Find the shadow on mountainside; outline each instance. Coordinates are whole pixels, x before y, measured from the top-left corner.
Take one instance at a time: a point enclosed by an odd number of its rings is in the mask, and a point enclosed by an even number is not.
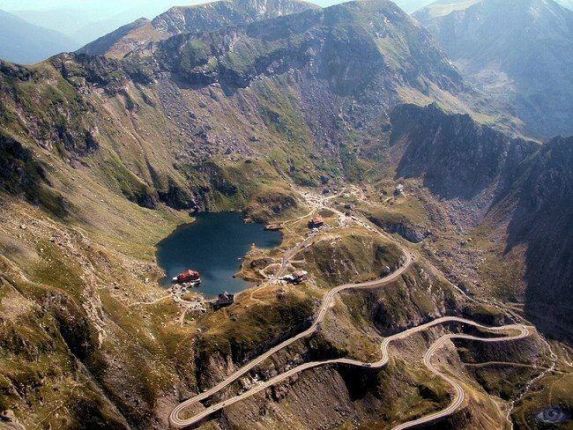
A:
[[[506,251],[521,243],[527,244],[525,280],[527,284],[525,301],[527,317],[537,324],[543,330],[554,336],[573,339],[573,208],[573,175],[571,171],[573,164],[573,137],[568,138],[556,138],[545,144],[529,165],[526,173],[521,181],[517,204],[508,228],[508,241]]]
[[[63,197],[49,188],[49,182],[44,168],[39,162],[35,160],[31,152],[10,136],[0,132],[0,191],[4,191],[13,195],[23,195],[30,202],[41,206],[53,215],[59,218],[65,218],[68,214],[67,205]]]

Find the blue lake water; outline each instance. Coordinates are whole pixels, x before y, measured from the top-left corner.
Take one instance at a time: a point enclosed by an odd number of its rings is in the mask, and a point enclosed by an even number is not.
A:
[[[208,297],[213,297],[222,292],[236,293],[247,288],[249,284],[241,279],[232,277],[240,270],[241,263],[240,259],[247,254],[253,243],[260,248],[271,248],[279,246],[283,237],[280,232],[265,231],[263,226],[259,224],[245,224],[240,213],[209,213],[197,215],[194,223],[181,226],[168,237],[159,243],[157,252],[158,264],[167,273],[166,285],[174,277],[186,269],[198,270],[201,274],[202,284],[198,290]]]

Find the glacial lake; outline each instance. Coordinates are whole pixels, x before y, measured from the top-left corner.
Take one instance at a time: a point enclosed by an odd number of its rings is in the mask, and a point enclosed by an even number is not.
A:
[[[279,232],[265,231],[263,225],[257,224],[245,224],[240,213],[210,213],[200,214],[195,217],[195,222],[181,226],[168,237],[158,244],[157,257],[159,266],[164,270],[167,276],[165,284],[170,284],[171,279],[188,268],[199,271],[201,275],[202,283],[198,290],[208,297],[214,297],[223,292],[237,293],[247,288],[249,284],[241,279],[232,277],[240,270],[241,260],[248,252],[253,243],[260,248],[272,248],[280,245],[283,235]]]

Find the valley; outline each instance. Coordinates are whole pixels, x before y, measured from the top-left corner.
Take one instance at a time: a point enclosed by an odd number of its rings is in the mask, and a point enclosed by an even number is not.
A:
[[[571,68],[571,55],[573,48],[573,10],[557,3],[533,0],[487,0],[460,2],[438,2],[416,12],[415,17],[428,28],[440,43],[463,75],[479,89],[489,94],[493,102],[499,105],[500,110],[510,109],[525,126],[526,134],[543,139],[547,139],[558,135],[569,136],[573,132],[570,119],[563,122],[563,118],[570,118],[572,107],[570,102],[571,80],[567,74],[563,75],[562,71]],[[555,56],[556,52],[569,54]]]
[[[0,60],[0,428],[79,429],[251,428],[256,429],[516,429],[569,428],[573,409],[573,298],[571,290],[573,275],[573,138],[553,136],[566,132],[566,111],[546,110],[547,120],[504,107],[469,81],[467,70],[457,67],[429,30],[388,0],[363,0],[322,8],[294,0],[239,0],[171,9],[151,21],[141,20],[101,38],[76,53],[61,54],[29,67]],[[165,279],[200,264],[206,288],[165,288]],[[193,245],[190,229],[212,243],[204,257],[178,248]],[[234,295],[232,303],[212,306],[226,286]],[[213,262],[216,253],[229,256],[223,270]],[[222,271],[214,284],[208,285],[209,270]],[[160,255],[166,240],[172,242],[168,258]],[[227,237],[239,231],[243,236],[236,242]]]
[[[383,358],[376,362],[367,363],[345,358],[306,363],[291,369],[264,382],[258,382],[255,387],[239,395],[208,407],[193,417],[181,420],[180,415],[188,408],[211,397],[259,365],[270,356],[287,347],[302,338],[310,336],[318,330],[328,311],[333,305],[333,301],[337,294],[346,290],[359,289],[376,289],[393,282],[409,269],[415,258],[407,251],[402,250],[403,254],[401,266],[391,274],[381,279],[363,283],[342,285],[331,290],[325,296],[322,301],[313,323],[310,328],[274,347],[240,369],[212,388],[182,403],[174,409],[170,416],[170,423],[178,428],[184,428],[199,423],[206,418],[226,407],[255,395],[277,384],[281,383],[299,373],[322,365],[348,365],[373,369],[385,367],[389,360],[388,346],[394,339],[402,339],[436,325],[452,322],[472,325],[482,328],[486,328],[469,320],[453,317],[444,317],[386,338],[382,344],[381,349]],[[458,338],[488,342],[496,342],[518,340],[531,336],[527,326],[515,325],[496,328],[493,331],[517,329],[521,333],[517,335],[498,338],[482,338],[460,334],[456,335],[445,335],[437,340],[428,350],[424,357],[424,365],[437,375],[442,375],[431,363],[432,356],[451,339]],[[454,401],[444,410],[394,427],[396,429],[404,429],[435,421],[454,413],[464,403],[464,391],[462,387],[450,378],[442,376],[447,382],[455,388],[456,393]],[[382,234],[369,224],[363,221],[362,226],[376,234]],[[321,200],[317,195],[311,202],[320,202]],[[345,215],[338,212],[343,225]],[[283,265],[288,262],[288,258],[282,257]],[[307,191],[304,196],[310,197]],[[321,210],[319,205],[315,210]],[[292,252],[285,252],[292,256]]]

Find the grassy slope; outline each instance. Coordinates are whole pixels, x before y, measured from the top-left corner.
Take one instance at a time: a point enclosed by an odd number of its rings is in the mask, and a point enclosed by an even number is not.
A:
[[[296,211],[297,202],[274,169],[264,160],[236,160],[214,159],[211,166],[217,172],[215,184],[210,170],[194,172],[191,166],[173,170],[175,143],[168,140],[173,126],[158,108],[146,102],[138,89],[130,86],[130,102],[141,106],[136,115],[126,109],[126,95],[110,97],[93,94],[89,102],[79,98],[68,83],[47,65],[41,65],[28,80],[4,77],[10,91],[2,94],[2,128],[5,135],[16,139],[42,170],[33,184],[21,182],[19,177],[7,177],[16,185],[0,196],[2,201],[0,247],[5,268],[2,272],[1,318],[6,330],[14,331],[14,345],[6,345],[0,358],[2,409],[14,409],[25,424],[41,421],[41,426],[77,428],[91,423],[77,423],[87,408],[108,424],[121,426],[125,421],[108,399],[115,403],[131,424],[148,427],[156,425],[155,407],[160,396],[171,392],[181,378],[183,386],[193,387],[193,349],[183,345],[197,329],[193,324],[180,327],[177,321],[180,312],[177,306],[166,302],[155,305],[129,307],[130,302],[154,300],[164,294],[155,283],[161,275],[154,262],[156,244],[180,223],[191,220],[187,214],[160,205],[154,210],[137,205],[140,197],[154,194],[171,182],[182,188],[190,181],[193,187],[210,186],[209,208],[213,210],[242,209],[252,205],[252,212],[261,220],[279,216],[285,199],[289,205],[285,208]],[[53,295],[69,302],[75,311],[56,324],[55,310],[41,305]],[[53,126],[60,123],[78,132],[61,140]],[[87,147],[84,132],[96,130],[97,147]],[[30,354],[25,354],[17,347],[18,343],[39,344]],[[80,334],[79,320],[91,336],[86,342],[75,338]],[[77,369],[76,357],[86,364],[88,370]],[[39,339],[53,337],[57,337],[44,347]],[[62,409],[58,417],[45,412],[55,408]],[[277,332],[289,322],[278,320]],[[9,312],[20,307],[29,308],[26,312]],[[43,306],[42,317],[35,309]],[[25,158],[14,163],[29,163]],[[20,374],[8,369],[22,369]],[[148,165],[153,165],[153,178]],[[269,200],[279,204],[266,205]]]
[[[158,298],[162,293],[154,283],[160,275],[154,263],[154,245],[178,224],[189,219],[185,213],[172,210],[157,200],[161,193],[178,195],[165,203],[185,207],[194,194],[200,194],[206,207],[212,210],[246,209],[257,219],[262,221],[297,213],[296,201],[284,177],[286,172],[295,182],[305,185],[318,185],[319,171],[340,173],[339,164],[312,155],[315,149],[311,131],[303,119],[298,94],[285,80],[262,78],[235,97],[226,97],[219,87],[182,91],[175,110],[190,116],[181,117],[165,107],[165,91],[157,86],[144,87],[126,80],[118,70],[106,71],[104,78],[122,88],[110,94],[83,86],[81,72],[65,80],[51,65],[39,65],[31,72],[19,70],[4,75],[0,115],[3,134],[19,141],[45,170],[31,187],[0,195],[3,205],[0,244],[11,279],[2,278],[20,290],[21,302],[41,306],[52,291],[71,303],[92,333],[84,350],[76,350],[74,323],[63,324],[58,330],[69,337],[56,345],[60,354],[39,350],[32,356],[2,357],[3,368],[16,365],[25,368],[52,357],[56,367],[67,368],[79,353],[93,376],[130,421],[144,427],[157,426],[158,397],[166,395],[169,405],[177,401],[173,386],[186,392],[196,387],[194,358],[202,353],[188,342],[201,327],[205,350],[234,351],[239,359],[257,343],[272,342],[278,334],[297,327],[309,313],[312,294],[290,297],[286,304],[243,309],[237,324],[214,317],[178,325],[179,308],[172,304],[128,307],[131,302]],[[378,266],[395,263],[396,249],[359,232],[347,231],[318,243],[305,255],[321,286],[331,286],[344,281],[378,277]],[[2,380],[3,400],[31,423],[43,414],[35,403],[31,408],[19,396],[5,393],[15,385],[7,371]],[[18,327],[21,315],[8,312],[14,305],[6,292],[1,304],[8,325]],[[350,152],[343,167],[350,176],[360,177],[361,163]],[[238,141],[236,152],[224,153],[216,144],[226,139]],[[26,312],[32,316],[33,336],[45,336],[44,328],[35,314]],[[191,134],[183,127],[193,113],[201,124]],[[33,378],[21,388],[26,395],[40,391]],[[388,46],[378,46],[397,63],[405,52],[390,52]],[[78,392],[70,390],[71,404],[81,404]],[[240,72],[243,58],[234,58],[232,66]],[[194,132],[215,136],[205,143]],[[70,381],[59,380],[62,391],[70,389]],[[98,402],[106,402],[104,394],[94,392]],[[118,413],[110,411],[113,420],[122,421]],[[79,96],[78,88],[89,93],[87,98]],[[64,416],[74,420],[73,407]],[[77,64],[67,64],[72,75]],[[147,207],[154,197],[155,210]],[[264,324],[273,328],[270,332],[260,327]],[[48,406],[59,407],[53,399]],[[21,287],[30,283],[34,289]]]

